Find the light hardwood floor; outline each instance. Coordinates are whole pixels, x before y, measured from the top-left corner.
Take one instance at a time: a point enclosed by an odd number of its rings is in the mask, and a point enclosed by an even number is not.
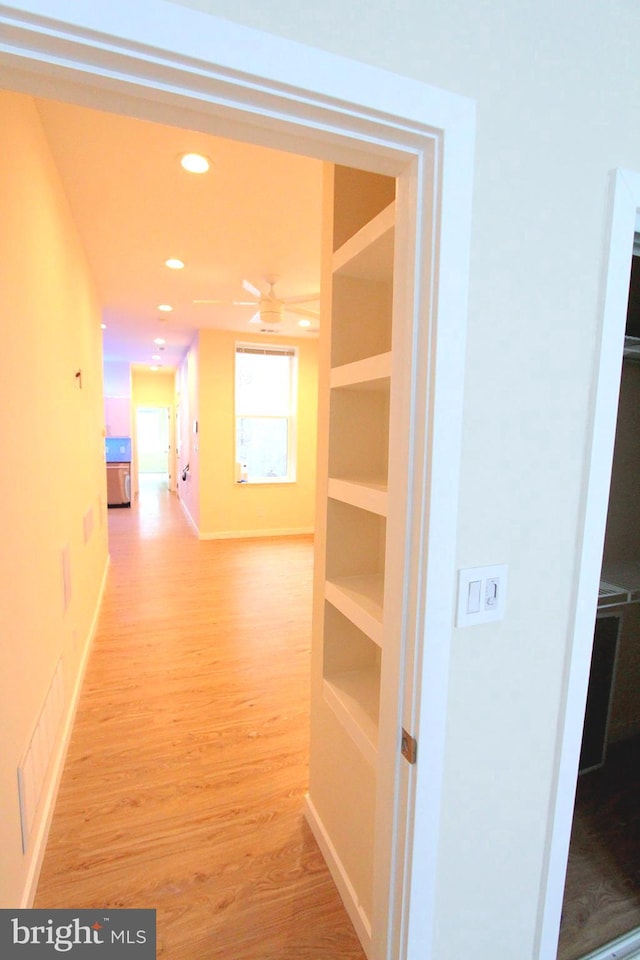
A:
[[[190,531],[177,500],[166,492],[142,492],[140,507],[109,511],[111,567],[105,601],[87,672],[34,905],[38,907],[156,907],[159,957],[175,960],[364,960],[364,955],[301,810],[307,784],[309,643],[311,606],[312,547],[310,538],[199,542]]]

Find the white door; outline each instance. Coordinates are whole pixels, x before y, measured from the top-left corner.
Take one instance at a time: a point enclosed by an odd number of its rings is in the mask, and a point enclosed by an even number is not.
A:
[[[139,473],[163,475],[168,479],[169,469],[169,424],[170,410],[166,407],[138,407],[136,415],[137,437],[138,469]]]

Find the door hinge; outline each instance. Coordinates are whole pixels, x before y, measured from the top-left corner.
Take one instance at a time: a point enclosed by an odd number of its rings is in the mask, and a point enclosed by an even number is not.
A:
[[[417,740],[413,737],[403,728],[401,735],[401,752],[403,757],[411,764],[415,764],[417,757]]]

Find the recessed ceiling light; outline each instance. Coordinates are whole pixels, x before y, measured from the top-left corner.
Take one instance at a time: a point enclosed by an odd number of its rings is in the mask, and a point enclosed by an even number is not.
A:
[[[158,361],[162,359],[160,355],[159,354],[156,354],[152,355],[151,359],[155,361]]]
[[[301,327],[310,327],[312,322],[308,319],[302,319],[298,321],[298,325]]]
[[[160,369],[161,368],[157,365],[151,365],[150,368],[151,371],[156,371]]]
[[[165,304],[160,304],[162,305],[158,305],[157,309],[162,312],[169,312],[173,311],[173,307],[171,305]]]
[[[107,325],[103,323],[101,325],[101,329],[103,329],[103,330],[107,328]]]
[[[197,174],[202,174],[207,172],[210,167],[210,161],[203,155],[195,153],[186,153],[181,158],[181,165],[186,171]]]
[[[171,269],[180,269],[184,268],[184,262],[176,258],[170,258],[165,261],[166,266]]]
[[[158,337],[159,338],[155,338],[153,342],[157,345],[164,345],[166,342],[166,340],[162,338]]]

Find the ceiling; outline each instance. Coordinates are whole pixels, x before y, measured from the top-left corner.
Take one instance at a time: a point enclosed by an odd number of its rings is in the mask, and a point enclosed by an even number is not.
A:
[[[278,297],[298,297],[318,292],[320,280],[321,161],[56,101],[37,99],[38,110],[84,246],[103,309],[104,360],[172,367],[181,361],[199,328],[231,329],[248,335],[266,329],[276,336],[317,336],[318,320],[305,330],[297,325],[301,317],[286,310],[279,324],[249,323],[258,311],[255,306],[233,306],[232,301],[253,301],[241,284],[244,279],[267,293],[267,278],[279,277],[274,287]],[[204,153],[211,161],[210,172],[200,175],[186,173],[178,162],[185,152]],[[164,261],[173,257],[184,261],[184,270],[168,270]],[[194,304],[199,299],[223,300],[223,304]],[[298,305],[317,312],[317,301]],[[160,303],[174,307],[170,313],[159,312]],[[167,342],[159,348],[153,341],[159,336]]]

